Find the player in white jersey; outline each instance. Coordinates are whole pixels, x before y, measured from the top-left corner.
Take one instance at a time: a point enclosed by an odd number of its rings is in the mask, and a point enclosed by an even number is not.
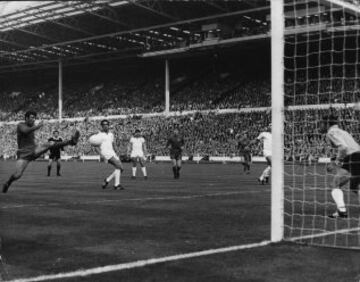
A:
[[[350,190],[355,193],[359,194],[360,174],[360,146],[349,133],[339,128],[337,124],[339,119],[334,115],[330,115],[323,118],[324,125],[328,131],[326,135],[333,147],[337,148],[337,155],[336,157],[327,168],[328,172],[331,172],[335,174],[334,180],[332,184],[332,190],[331,194],[337,206],[337,211],[328,216],[332,218],[347,218],[348,214],[344,200],[344,195],[341,188],[350,181]]]
[[[145,139],[142,137],[140,129],[136,129],[133,137],[131,137],[128,147],[128,156],[129,154],[132,161],[132,179],[136,179],[137,163],[139,163],[141,167],[142,172],[145,179],[147,179],[147,172],[145,164],[147,152]]]
[[[114,149],[113,142],[114,144],[114,135],[109,130],[109,120],[101,120],[101,126],[102,128],[100,132],[96,134],[91,136],[89,139],[90,144],[94,146],[96,151],[98,152],[102,159],[111,164],[115,169],[111,175],[104,179],[104,182],[101,188],[105,189],[111,180],[114,178],[114,189],[116,190],[118,189],[123,190],[124,188],[120,183],[121,174],[123,170],[122,164]]]
[[[263,154],[266,159],[267,163],[267,166],[262,173],[258,180],[262,184],[267,183],[269,182],[269,178],[271,171],[271,166],[272,146],[272,136],[270,132],[271,130],[271,124],[266,130],[266,131],[260,133],[256,140],[258,142],[262,141],[263,143]]]

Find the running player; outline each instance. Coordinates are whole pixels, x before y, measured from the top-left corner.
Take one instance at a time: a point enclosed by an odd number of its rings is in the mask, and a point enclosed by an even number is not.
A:
[[[336,204],[337,208],[336,212],[328,216],[332,218],[347,218],[348,214],[344,200],[344,194],[341,188],[345,186],[350,180],[350,190],[355,193],[359,194],[360,174],[360,146],[349,133],[343,130],[338,127],[338,117],[332,114],[323,118],[324,125],[327,132],[326,136],[330,141],[333,147],[337,148],[337,155],[334,161],[328,166],[327,170],[334,173],[335,175],[332,185],[332,190],[331,195]]]
[[[147,179],[147,172],[145,164],[147,154],[146,143],[145,139],[142,137],[140,129],[136,129],[133,137],[131,137],[128,147],[128,156],[129,154],[132,161],[132,179],[136,179],[137,163],[139,163],[141,167],[142,172],[145,179]]]
[[[48,165],[47,170],[48,174],[46,175],[50,176],[51,172],[52,164],[54,162],[56,162],[57,166],[57,176],[61,176],[60,172],[61,166],[61,151],[65,150],[61,147],[57,147],[59,148],[50,148],[49,162]],[[48,142],[58,143],[63,141],[61,137],[59,137],[59,131],[55,130],[52,137],[48,139]]]
[[[239,139],[238,144],[238,149],[241,157],[242,155],[243,159],[243,163],[242,161],[243,166],[243,170],[246,174],[250,174],[251,153],[251,152],[249,144],[250,144],[247,134],[248,133],[243,133],[242,135],[238,135]]]
[[[180,177],[180,172],[182,164],[182,153],[184,146],[184,139],[179,135],[179,131],[176,127],[173,132],[173,134],[168,140],[166,145],[166,149],[170,148],[170,156],[172,163],[174,178],[177,179]]]
[[[5,183],[1,192],[6,193],[13,182],[21,178],[25,170],[30,162],[35,160],[46,152],[51,149],[60,148],[69,145],[75,146],[79,140],[80,134],[78,130],[74,134],[71,139],[66,141],[54,143],[36,144],[35,139],[35,131],[39,130],[44,124],[41,120],[36,126],[35,123],[37,113],[33,111],[29,111],[25,113],[25,122],[20,122],[17,126],[17,140],[18,146],[16,166],[16,170]]]
[[[267,162],[267,166],[264,170],[260,177],[258,179],[259,182],[264,185],[265,181],[268,184],[271,171],[271,165],[272,145],[272,136],[270,130],[271,132],[271,124],[270,126],[266,128],[264,132],[261,132],[259,136],[256,138],[255,142],[263,142],[263,154]]]
[[[104,161],[109,163],[115,168],[113,173],[109,177],[105,178],[102,187],[104,190],[108,186],[109,182],[114,178],[114,189],[124,190],[124,187],[120,183],[121,174],[123,170],[123,166],[119,158],[115,152],[113,144],[114,142],[114,135],[109,130],[109,126],[110,124],[108,120],[101,120],[101,130],[98,134],[92,135],[89,139],[91,144],[91,139],[96,139],[100,140],[99,145],[95,146],[93,142],[92,144],[98,153]]]

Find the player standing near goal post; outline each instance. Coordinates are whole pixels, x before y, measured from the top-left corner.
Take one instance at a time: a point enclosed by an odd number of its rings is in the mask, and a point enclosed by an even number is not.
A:
[[[251,153],[250,146],[249,147],[250,141],[249,143],[248,137],[246,133],[243,133],[241,136],[239,133],[238,138],[238,148],[240,156],[244,157],[243,158],[243,163],[242,161],[243,166],[243,170],[246,174],[250,174]]]
[[[139,163],[145,180],[146,178],[147,180],[147,172],[145,164],[146,160],[147,152],[145,139],[142,137],[140,129],[136,129],[133,137],[131,137],[128,146],[128,156],[129,154],[132,161],[132,179],[136,179],[137,163]]]
[[[355,193],[359,193],[360,175],[360,146],[348,132],[339,128],[338,123],[338,117],[332,114],[323,118],[324,125],[327,132],[326,136],[334,147],[337,148],[337,155],[334,161],[333,160],[327,168],[328,172],[331,172],[335,174],[333,183],[332,184],[332,190],[331,195],[337,206],[337,211],[328,216],[332,218],[347,218],[348,214],[344,200],[344,192],[340,189],[350,181],[350,190]]]
[[[57,176],[61,176],[60,172],[61,166],[61,151],[65,150],[62,148],[64,147],[58,147],[54,148],[50,148],[49,163],[48,162],[47,172],[47,176],[50,176],[51,172],[52,164],[54,162],[56,162],[57,166]],[[48,142],[54,142],[55,144],[63,141],[61,137],[59,137],[59,131],[55,130],[52,137],[48,139]]]
[[[76,130],[73,136],[68,140],[60,142],[48,142],[40,145],[35,143],[35,131],[39,130],[44,124],[42,120],[35,126],[35,122],[37,114],[33,111],[27,111],[25,114],[25,122],[20,122],[17,126],[17,141],[18,145],[16,167],[15,171],[5,183],[1,192],[6,193],[13,182],[21,178],[25,170],[30,162],[35,160],[45,153],[49,150],[59,148],[70,145],[75,146],[78,142],[80,135],[79,130]]]
[[[262,140],[263,144],[263,154],[267,162],[267,166],[264,170],[261,175],[258,179],[259,182],[264,185],[264,184],[269,182],[269,178],[271,173],[271,165],[272,157],[271,159],[272,153],[272,134],[270,133],[271,129],[271,124],[268,128],[267,126],[264,131],[260,133],[256,140],[252,141],[251,144],[261,142]]]
[[[170,148],[170,156],[172,163],[174,178],[177,179],[180,177],[180,172],[182,164],[182,153],[184,146],[184,141],[183,137],[180,136],[179,131],[176,127],[173,132],[173,134],[168,140],[166,145],[166,149]]]
[[[99,133],[91,135],[89,139],[89,143],[93,146],[97,152],[101,157],[103,159],[110,164],[115,168],[114,172],[109,176],[105,178],[102,187],[104,190],[108,186],[109,182],[114,178],[114,190],[124,190],[124,187],[120,183],[121,174],[123,170],[123,166],[119,158],[115,152],[113,144],[114,142],[114,137],[113,133],[109,131],[110,122],[107,120],[101,120],[101,130]]]

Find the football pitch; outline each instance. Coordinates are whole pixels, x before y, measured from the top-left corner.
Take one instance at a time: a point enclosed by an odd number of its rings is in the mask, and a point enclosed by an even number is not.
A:
[[[360,251],[317,247],[287,243],[262,246],[251,245],[270,240],[270,185],[260,185],[256,180],[265,164],[254,164],[250,175],[243,174],[241,164],[184,164],[180,179],[173,179],[170,163],[148,163],[148,179],[144,181],[139,168],[137,180],[130,179],[131,167],[127,163],[121,180],[126,190],[101,189],[102,179],[113,171],[108,164],[93,162],[63,162],[62,177],[46,176],[46,162],[35,162],[29,166],[22,179],[14,183],[7,194],[0,194],[0,214],[2,245],[2,280],[48,281],[51,274],[61,274],[54,281],[202,281],[210,282],[241,281],[261,282],[266,281],[345,281],[360,281]],[[0,162],[0,177],[2,184],[14,169],[14,161]]]

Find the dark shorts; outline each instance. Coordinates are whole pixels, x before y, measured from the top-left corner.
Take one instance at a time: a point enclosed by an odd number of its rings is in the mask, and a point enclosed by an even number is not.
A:
[[[356,152],[350,155],[349,155],[344,158],[342,168],[350,172],[351,174],[350,184],[350,188],[353,192],[357,193],[359,189],[358,186],[360,183],[360,152]]]
[[[271,166],[271,157],[268,157],[267,155],[266,159],[268,167],[269,166]]]
[[[57,160],[61,159],[61,155],[60,152],[58,153],[50,153],[49,158],[49,159],[57,161]]]
[[[37,148],[27,148],[25,149],[19,149],[17,152],[17,159],[20,159],[30,161],[36,160],[37,158],[41,156],[41,155],[35,153],[35,149]]]
[[[251,162],[251,152],[247,151],[244,151],[239,154],[242,156],[243,156],[244,162]]]
[[[176,151],[171,151],[170,153],[170,157],[171,159],[180,160],[182,159],[182,152]]]

